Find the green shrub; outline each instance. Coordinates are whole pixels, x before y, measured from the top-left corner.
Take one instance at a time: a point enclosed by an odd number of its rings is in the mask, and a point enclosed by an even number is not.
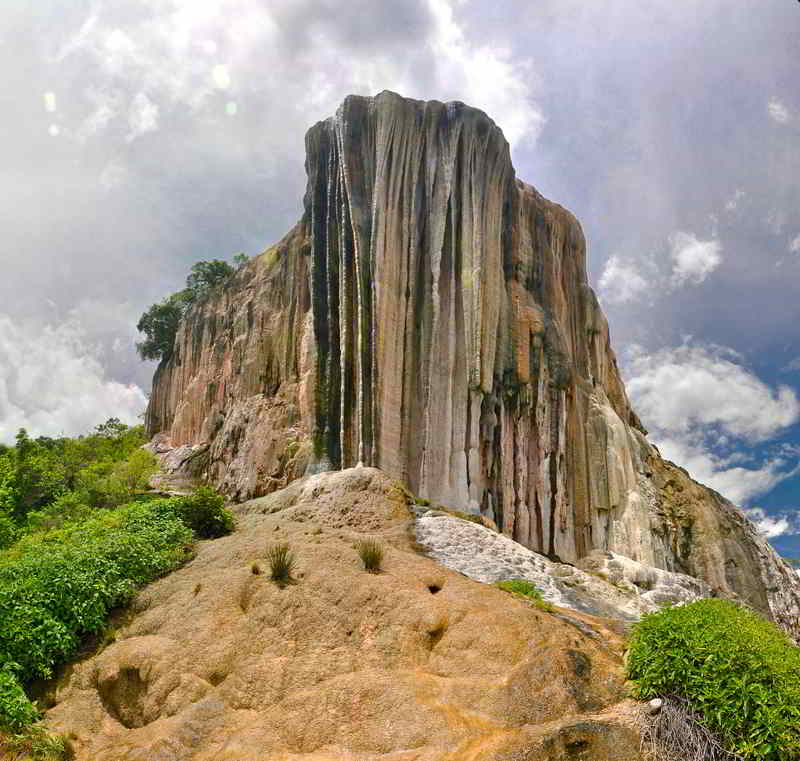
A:
[[[727,749],[745,758],[767,761],[788,761],[800,759],[800,652],[776,626],[748,610],[724,600],[704,600],[647,615],[635,626],[628,659],[629,677],[636,681],[636,696],[643,699],[674,694],[687,699],[709,729],[719,736]]]
[[[269,548],[267,556],[270,567],[270,576],[271,580],[283,586],[291,582],[295,563],[294,555],[291,551],[288,543],[277,543]]]
[[[74,758],[74,750],[70,742],[66,737],[50,734],[42,725],[28,726],[19,733],[11,734],[0,733],[0,759],[18,759],[26,761],[69,761]]]
[[[525,597],[531,601],[537,608],[550,612],[553,608],[552,604],[544,599],[542,592],[536,586],[524,579],[512,579],[508,580],[495,582],[495,586],[507,592]]]
[[[192,495],[175,499],[177,507],[181,518],[193,531],[198,538],[208,539],[230,534],[234,528],[234,519],[232,513],[224,507],[224,499],[211,487],[201,487]]]
[[[36,708],[27,697],[12,667],[14,664],[7,663],[0,672],[0,730],[16,732],[38,720],[38,712]]]
[[[38,677],[49,678],[56,665],[74,654],[83,635],[103,630],[110,609],[128,601],[138,587],[155,579],[180,565],[186,558],[186,548],[193,536],[166,499],[144,505],[135,504],[113,511],[97,511],[89,520],[26,536],[0,554],[0,664],[4,664],[3,701],[0,705],[0,725],[16,726],[22,720],[30,720],[32,716],[18,700],[23,693],[14,691],[14,682],[21,684]]]
[[[16,524],[10,514],[4,511],[0,510],[0,550],[10,546],[16,540],[18,533],[18,529]]]
[[[377,541],[368,539],[359,542],[357,546],[357,551],[366,571],[377,574],[381,572],[383,557],[383,549]]]

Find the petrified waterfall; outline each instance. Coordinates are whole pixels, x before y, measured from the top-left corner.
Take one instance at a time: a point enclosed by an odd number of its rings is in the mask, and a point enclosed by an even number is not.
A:
[[[239,499],[268,492],[309,471],[370,464],[402,478],[413,492],[434,502],[488,515],[506,535],[539,552],[571,563],[594,549],[611,550],[646,564],[699,576],[721,594],[743,597],[792,629],[800,601],[795,576],[734,506],[658,456],[629,405],[610,345],[607,322],[587,281],[585,241],[576,218],[516,178],[503,132],[484,113],[460,103],[420,102],[385,92],[373,98],[348,96],[335,116],[312,127],[306,137],[308,183],[302,220],[282,241],[248,264],[219,292],[192,310],[178,331],[173,356],[157,369],[147,420],[150,434],[161,433],[166,446],[192,446],[208,477]]]

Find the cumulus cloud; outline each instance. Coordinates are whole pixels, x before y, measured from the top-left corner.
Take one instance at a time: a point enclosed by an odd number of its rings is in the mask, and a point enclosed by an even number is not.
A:
[[[671,256],[673,266],[671,279],[674,286],[679,286],[687,282],[695,284],[701,283],[718,267],[722,260],[721,254],[722,246],[717,239],[699,240],[694,234],[683,232],[677,232],[670,238]]]
[[[87,344],[84,333],[74,321],[41,328],[17,322],[8,316],[0,314],[0,441],[10,443],[21,426],[34,435],[75,435],[83,433],[113,415],[128,424],[136,424],[147,403],[145,395],[138,386],[122,384],[108,378],[93,348]]]
[[[599,283],[599,293],[604,302],[620,304],[636,301],[642,297],[648,290],[648,282],[640,271],[636,262],[624,259],[616,255],[612,255],[606,262]]]
[[[737,504],[745,504],[753,498],[768,492],[777,485],[796,474],[799,470],[790,460],[782,456],[772,457],[747,467],[738,463],[740,459],[736,453],[729,456],[717,456],[701,430],[682,436],[670,435],[654,429],[650,434],[663,457],[685,468],[693,478],[715,490]]]
[[[274,99],[291,102],[294,110],[303,113],[302,126],[331,112],[347,92],[373,94],[387,88],[425,99],[461,100],[485,110],[497,121],[511,144],[536,139],[545,121],[533,98],[537,78],[530,60],[516,57],[503,44],[473,44],[456,18],[456,0],[413,0],[390,11],[375,4],[356,3],[349,11],[323,3],[277,1],[267,4],[254,0],[154,0],[128,18],[123,29],[109,12],[94,10],[70,39],[62,44],[55,60],[91,60],[97,89],[127,93],[130,128],[128,140],[158,127],[159,103],[186,106],[195,113],[207,107],[225,109],[229,104],[218,104],[214,96],[221,91],[274,91]],[[78,131],[83,136],[125,111],[97,106]],[[351,39],[355,31],[370,27],[372,43]],[[395,44],[403,39],[405,27],[413,45],[400,52]]]
[[[767,108],[769,116],[776,122],[780,124],[784,124],[788,122],[790,118],[790,113],[788,108],[781,100],[776,97],[772,97],[769,102]]]
[[[796,253],[800,254],[800,233],[789,243],[789,251],[792,253]]]
[[[686,468],[694,477],[737,503],[742,503],[769,490],[798,472],[797,458],[788,450],[780,450],[773,456],[759,458],[746,455],[747,448],[773,438],[800,419],[800,402],[792,389],[784,385],[772,389],[744,366],[739,355],[721,347],[687,344],[649,354],[639,350],[633,351],[627,366],[627,387],[632,403],[651,432],[652,439],[665,457]]]
[[[697,426],[718,426],[724,433],[753,442],[766,440],[800,419],[800,402],[790,386],[782,385],[775,389],[771,388],[740,363],[740,356],[721,347],[686,344],[675,348],[664,349],[653,354],[639,353],[633,355],[627,387],[636,407],[650,425],[667,432],[686,432]]]
[[[642,301],[645,294],[652,294],[652,301],[662,295],[668,294],[687,284],[700,285],[722,262],[722,246],[716,236],[704,241],[692,233],[678,231],[669,237],[670,258],[668,264],[648,254],[637,258],[612,255],[606,261],[598,283],[599,294],[604,303],[619,305]]]
[[[784,513],[776,515],[769,515],[761,508],[753,508],[744,511],[748,518],[753,522],[760,533],[765,537],[770,539],[786,535],[795,535],[800,534],[800,516],[796,513]]]

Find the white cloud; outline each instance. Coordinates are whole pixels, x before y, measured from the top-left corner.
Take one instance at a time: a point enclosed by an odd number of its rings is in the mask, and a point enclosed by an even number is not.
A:
[[[634,355],[629,370],[628,391],[638,410],[650,425],[667,432],[686,432],[696,425],[717,425],[725,434],[755,442],[768,439],[800,419],[800,404],[794,391],[784,384],[773,390],[737,361],[738,355],[719,347],[707,347],[685,344],[677,348],[665,349],[650,355],[639,353]]]
[[[456,16],[460,3],[455,0],[425,0],[430,18],[407,56],[389,46],[384,53],[375,46],[343,51],[337,28],[347,23],[347,11],[335,30],[327,23],[326,8],[286,1],[267,4],[256,0],[148,0],[146,13],[122,29],[106,19],[110,12],[93,12],[71,39],[61,46],[57,61],[80,57],[92,61],[93,80],[87,84],[100,90],[122,90],[129,99],[142,92],[165,108],[178,103],[196,112],[206,107],[226,110],[214,97],[221,90],[233,90],[237,85],[270,93],[299,112],[303,126],[332,114],[346,93],[375,94],[386,88],[421,99],[460,100],[486,111],[501,127],[511,146],[536,139],[546,119],[534,101],[537,78],[530,60],[518,58],[500,44],[473,44]],[[281,47],[286,17],[297,23],[293,15],[306,16],[304,49],[293,50],[292,66],[288,66]],[[96,122],[108,115],[105,111],[87,118]]]
[[[687,470],[694,479],[717,491],[736,504],[745,504],[751,499],[768,492],[778,484],[798,473],[798,468],[782,457],[770,458],[751,467],[735,464],[740,460],[739,453],[726,457],[717,456],[703,439],[702,432],[693,435],[677,436],[666,436],[655,430],[651,436],[664,458],[676,463]]]
[[[770,99],[767,107],[769,116],[777,123],[784,124],[788,122],[790,118],[790,112],[786,105],[776,97]]]
[[[530,61],[513,60],[510,51],[496,45],[472,47],[455,19],[453,0],[427,0],[435,21],[435,30],[431,44],[440,72],[441,79],[451,93],[447,99],[458,99],[482,109],[495,119],[512,146],[526,139],[535,140],[544,125],[544,115],[533,105],[531,87],[535,77]]]
[[[154,131],[158,128],[159,113],[159,109],[158,105],[152,102],[145,92],[139,92],[134,98],[129,111],[128,119],[130,130],[125,140],[130,142],[144,134]]]
[[[748,447],[769,440],[800,419],[800,403],[794,391],[785,385],[771,388],[741,364],[741,357],[732,351],[719,347],[686,344],[679,347],[661,350],[651,355],[635,349],[626,365],[627,388],[633,405],[651,432],[651,438],[665,457],[686,468],[693,477],[723,494],[734,502],[741,503],[772,489],[775,485],[798,472],[797,458],[789,450],[781,450],[774,456],[757,458],[748,454]]]
[[[599,292],[602,299],[608,303],[622,304],[639,300],[649,290],[648,282],[633,261],[623,259],[616,255],[612,255],[606,262],[599,283]]]
[[[754,508],[744,511],[748,518],[753,522],[760,533],[768,539],[774,538],[785,535],[795,535],[800,534],[800,514],[783,513],[775,516],[770,516],[761,508]]]
[[[717,268],[722,260],[721,254],[722,246],[718,240],[712,239],[704,241],[699,239],[693,234],[679,231],[670,237],[671,257],[673,263],[672,282],[674,286],[679,286],[687,282],[698,284],[703,282],[709,274]]]
[[[792,253],[796,253],[800,254],[800,233],[789,243],[789,251]]]
[[[25,427],[32,435],[76,435],[88,431],[99,422],[115,415],[127,424],[136,424],[147,403],[145,395],[138,386],[124,384],[108,379],[92,347],[88,345],[84,334],[75,321],[39,328],[15,321],[9,316],[0,314],[0,441],[11,442],[19,427]]]

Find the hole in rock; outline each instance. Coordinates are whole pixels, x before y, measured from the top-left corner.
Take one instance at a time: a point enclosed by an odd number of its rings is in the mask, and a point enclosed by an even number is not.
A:
[[[215,687],[219,685],[227,678],[227,675],[216,671],[209,675],[208,680],[210,684]]]
[[[105,710],[115,719],[125,727],[129,729],[142,727],[149,723],[144,714],[144,704],[147,692],[147,682],[141,678],[139,668],[125,667],[113,676],[98,683],[98,693]]]
[[[428,585],[428,591],[432,594],[436,594],[441,591],[442,587],[438,585],[434,584],[430,584],[432,585]]]

